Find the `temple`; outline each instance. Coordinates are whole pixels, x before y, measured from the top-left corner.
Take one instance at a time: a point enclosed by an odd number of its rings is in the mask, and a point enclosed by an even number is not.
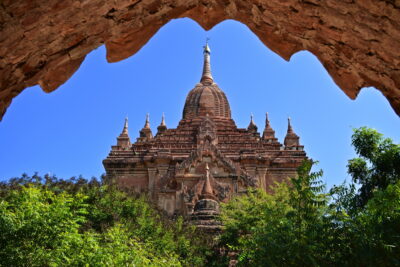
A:
[[[282,145],[275,136],[275,132],[272,128],[267,113],[263,135],[260,134],[252,116],[247,128],[238,128],[231,116],[230,106],[225,94],[214,81],[211,71],[209,44],[204,45],[204,62],[202,75],[199,83],[188,93],[179,125],[173,129],[168,129],[165,122],[164,114],[154,136],[152,132],[148,115],[136,141],[132,144],[128,133],[128,120],[126,119],[122,132],[117,139],[117,145],[113,146],[108,156],[103,162],[106,172],[107,180],[116,184],[121,188],[127,188],[139,192],[147,192],[158,205],[170,215],[179,214],[184,216],[199,227],[208,230],[218,229],[218,223],[214,219],[219,211],[219,203],[227,201],[236,195],[245,193],[249,188],[258,187],[268,190],[275,181],[279,182],[295,176],[297,168],[307,156],[299,142],[299,138],[294,131],[289,117],[287,134]]]

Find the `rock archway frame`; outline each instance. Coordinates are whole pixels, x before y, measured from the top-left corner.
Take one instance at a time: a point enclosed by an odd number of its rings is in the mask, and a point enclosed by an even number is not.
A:
[[[108,62],[117,62],[133,55],[164,25],[172,19],[187,17],[193,19],[206,30],[227,19],[236,20],[246,25],[266,46],[286,60],[298,51],[307,50],[318,58],[335,82],[351,99],[355,99],[362,88],[372,86],[378,89],[387,98],[395,112],[400,116],[400,0],[325,0],[196,0],[58,0],[54,1],[40,0],[3,0],[0,4],[0,120],[13,99],[26,88],[39,84],[45,92],[52,92],[69,79],[79,67],[88,53],[105,43]]]

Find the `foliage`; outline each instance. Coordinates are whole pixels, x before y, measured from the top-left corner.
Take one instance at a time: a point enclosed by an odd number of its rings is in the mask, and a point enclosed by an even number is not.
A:
[[[354,182],[361,184],[357,198],[358,205],[361,206],[365,205],[373,196],[374,191],[384,189],[390,184],[394,184],[400,180],[400,145],[394,144],[392,140],[388,138],[383,138],[383,135],[372,129],[363,127],[358,129],[355,129],[352,138],[352,143],[358,156],[360,157],[349,160],[348,167],[348,172],[352,177]]]
[[[89,182],[81,178],[77,179],[63,180],[48,176],[43,179],[37,175],[30,177],[26,175],[20,178],[11,180],[8,184],[2,184],[0,203],[0,257],[2,266],[57,266],[62,265],[81,266],[85,265],[98,266],[202,266],[204,262],[204,248],[200,246],[198,240],[193,237],[194,229],[183,224],[182,218],[178,218],[172,223],[164,219],[161,213],[154,208],[144,196],[133,196],[111,187],[101,186],[99,182],[93,181]]]
[[[298,170],[298,175],[288,183],[276,184],[269,194],[259,190],[236,198],[229,203],[223,206],[221,217],[225,230],[220,239],[220,245],[236,253],[239,266],[351,266],[394,266],[400,264],[400,209],[399,148],[389,139],[383,139],[382,135],[371,129],[362,128],[355,130],[353,137],[353,145],[361,158],[351,160],[348,165],[355,182],[360,182],[360,190],[357,194],[356,184],[334,186],[328,193],[324,193],[324,186],[320,178],[323,172],[311,172],[312,163],[306,161]]]
[[[239,252],[238,259],[240,265],[264,266],[285,265],[313,265],[326,255],[315,242],[321,238],[321,227],[324,223],[323,211],[327,202],[327,198],[323,191],[324,187],[318,179],[322,174],[322,172],[309,173],[312,163],[306,160],[298,171],[298,177],[292,179],[290,184],[283,183],[275,185],[271,194],[258,190],[249,194],[235,199],[223,207],[222,218],[225,230],[221,237],[221,242],[230,248]]]

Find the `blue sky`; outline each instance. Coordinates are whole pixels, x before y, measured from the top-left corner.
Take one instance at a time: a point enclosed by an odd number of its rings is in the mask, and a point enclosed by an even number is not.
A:
[[[256,36],[243,24],[233,21],[224,21],[207,32],[190,19],[178,19],[166,24],[136,55],[117,63],[107,63],[105,57],[105,46],[100,47],[88,55],[79,70],[63,85],[52,93],[46,94],[37,86],[29,88],[14,99],[0,125],[0,181],[26,173],[32,174],[36,171],[41,174],[50,173],[66,178],[81,174],[85,177],[98,176],[105,172],[101,162],[107,155],[122,129],[125,116],[129,116],[129,131],[131,139],[135,140],[144,124],[146,113],[150,113],[151,126],[154,134],[164,111],[168,128],[176,127],[181,117],[186,95],[200,79],[203,58],[202,50],[206,37],[210,37],[212,71],[215,81],[226,94],[230,103],[233,117],[239,127],[247,127],[252,112],[261,133],[264,127],[265,112],[269,112],[270,121],[279,140],[283,142],[287,127],[287,117],[291,116],[295,132],[299,135],[309,157],[320,161],[319,165],[324,171],[324,179],[328,186],[350,179],[346,172],[347,160],[355,156],[350,140],[353,128],[363,126],[375,128],[398,143],[400,139],[400,120],[381,93],[373,88],[364,88],[355,101],[349,99],[336,85],[315,56],[305,51],[296,53],[288,63],[262,44]]]

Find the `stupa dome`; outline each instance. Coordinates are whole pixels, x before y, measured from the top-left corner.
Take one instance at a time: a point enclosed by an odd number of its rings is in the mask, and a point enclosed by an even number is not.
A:
[[[231,113],[229,103],[225,94],[215,83],[209,85],[205,85],[200,82],[195,88],[191,90],[187,96],[183,112],[183,119],[192,119],[196,117],[203,116],[217,117],[231,119]]]
[[[225,94],[218,86],[213,80],[211,73],[210,58],[210,49],[207,43],[204,49],[204,62],[203,71],[200,83],[197,84],[194,89],[189,92],[186,100],[183,112],[183,119],[192,119],[198,117],[204,116],[217,117],[222,118],[231,119],[231,113],[229,103]]]

